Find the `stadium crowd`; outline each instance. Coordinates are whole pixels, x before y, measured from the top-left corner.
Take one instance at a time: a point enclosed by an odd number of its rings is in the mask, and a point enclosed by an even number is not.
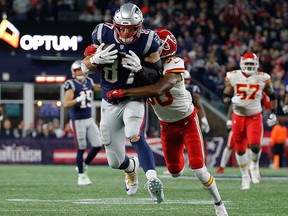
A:
[[[139,6],[145,16],[144,24],[146,28],[156,29],[161,26],[168,29],[175,34],[179,44],[177,53],[185,59],[185,63],[193,78],[200,82],[221,97],[224,86],[224,76],[226,72],[239,68],[239,61],[241,54],[248,50],[252,51],[258,56],[261,63],[260,71],[268,72],[272,77],[277,94],[282,98],[284,93],[284,88],[283,84],[288,66],[288,2],[284,0],[212,0],[208,1],[200,0],[192,0],[186,1],[182,0],[160,1],[137,1],[131,1]],[[0,0],[1,12],[6,14],[12,20],[51,21],[70,21],[97,22],[111,22],[115,11],[124,1],[116,0],[112,1],[94,0],[15,0],[11,1]]]
[[[282,103],[284,95],[284,83],[287,78],[286,73],[288,69],[288,2],[284,0],[201,0],[180,0],[160,1],[138,0],[130,2],[137,4],[145,16],[144,27],[154,29],[161,27],[169,29],[176,36],[178,43],[178,49],[177,54],[184,58],[186,66],[192,77],[214,92],[217,96],[221,97],[224,89],[224,80],[226,72],[239,68],[239,61],[242,54],[249,50],[257,55],[261,64],[259,70],[271,74],[274,87],[279,99],[278,114],[282,114]],[[0,0],[0,13],[12,20],[49,21],[64,21],[101,22],[111,22],[115,10],[126,1],[116,0],[112,1],[96,0],[15,0],[11,1],[5,0]]]

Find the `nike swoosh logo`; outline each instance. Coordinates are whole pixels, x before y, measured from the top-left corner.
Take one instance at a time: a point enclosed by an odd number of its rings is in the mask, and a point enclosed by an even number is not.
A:
[[[180,60],[176,61],[174,63],[176,64],[180,62]]]
[[[125,190],[128,191],[130,190],[127,188],[125,182],[124,184],[125,186]]]

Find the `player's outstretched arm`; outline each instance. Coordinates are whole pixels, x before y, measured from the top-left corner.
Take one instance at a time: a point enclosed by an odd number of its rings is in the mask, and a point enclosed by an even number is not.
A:
[[[129,96],[145,98],[150,97],[160,96],[164,94],[170,90],[178,81],[182,79],[180,74],[176,73],[166,73],[164,77],[154,84],[144,86],[136,88],[123,89],[119,90],[112,90],[106,94],[109,100],[110,99],[117,97],[117,98],[122,97]],[[118,94],[117,91],[121,91],[121,94]]]

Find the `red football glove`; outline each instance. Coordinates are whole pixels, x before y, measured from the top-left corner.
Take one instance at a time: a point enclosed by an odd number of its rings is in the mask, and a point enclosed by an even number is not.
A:
[[[106,96],[108,100],[110,100],[114,98],[120,98],[124,97],[124,94],[123,89],[118,89],[116,90],[111,90],[107,92]]]
[[[86,47],[84,52],[84,56],[87,56],[85,57],[93,55],[96,51],[96,47],[92,44]]]

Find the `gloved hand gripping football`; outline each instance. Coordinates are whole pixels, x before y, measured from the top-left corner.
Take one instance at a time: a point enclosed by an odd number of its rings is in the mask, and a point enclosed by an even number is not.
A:
[[[114,98],[120,98],[124,97],[124,94],[123,89],[116,89],[118,90],[114,89],[116,90],[111,90],[107,92],[106,96],[108,100],[110,100]]]

